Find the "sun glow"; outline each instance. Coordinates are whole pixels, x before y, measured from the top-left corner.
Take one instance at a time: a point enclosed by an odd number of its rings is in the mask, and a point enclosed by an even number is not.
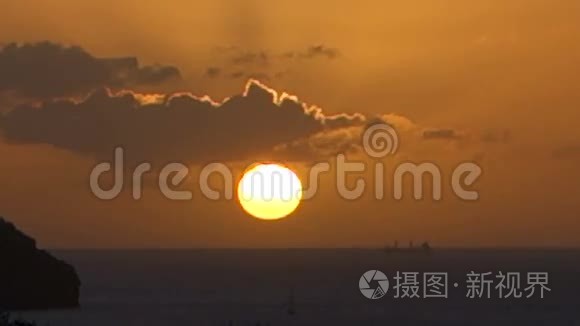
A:
[[[237,192],[239,202],[243,209],[249,214],[257,218],[267,220],[274,220],[283,218],[294,212],[299,205],[302,195],[302,185],[296,174],[291,170],[283,166],[276,164],[257,164],[247,169],[238,185]]]

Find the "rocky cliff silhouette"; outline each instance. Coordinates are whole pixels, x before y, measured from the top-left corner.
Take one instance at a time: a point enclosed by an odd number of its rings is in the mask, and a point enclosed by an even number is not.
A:
[[[12,224],[0,217],[0,310],[50,309],[61,308],[74,308],[79,306],[79,297],[80,281],[74,268],[65,262],[54,257],[47,252],[36,247],[36,241],[20,231]]]

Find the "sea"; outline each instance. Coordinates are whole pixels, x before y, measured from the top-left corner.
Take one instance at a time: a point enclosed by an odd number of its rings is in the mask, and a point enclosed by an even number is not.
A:
[[[35,321],[38,325],[75,326],[224,325],[433,325],[580,325],[580,250],[530,249],[523,250],[493,249],[436,249],[429,251],[386,251],[382,249],[201,249],[195,250],[97,250],[51,251],[54,255],[74,265],[82,281],[80,309],[70,310],[14,312],[12,316]],[[371,293],[375,296],[367,298],[361,289],[382,289]],[[534,294],[525,289],[533,283]],[[508,288],[513,292],[507,297]]]

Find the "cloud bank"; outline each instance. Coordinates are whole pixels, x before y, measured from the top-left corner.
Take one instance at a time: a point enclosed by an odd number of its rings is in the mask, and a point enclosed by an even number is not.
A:
[[[43,99],[62,96],[78,95],[102,86],[123,88],[144,85],[155,85],[180,78],[180,72],[176,67],[163,65],[139,66],[137,58],[132,57],[110,58],[96,58],[79,47],[69,47],[49,42],[26,44],[11,43],[0,48],[0,92],[13,92],[21,96]]]
[[[111,158],[115,147],[122,146],[131,164],[143,161],[165,163],[172,161],[198,163],[220,160],[227,161],[255,157],[271,150],[277,145],[313,135],[320,132],[363,123],[365,118],[360,115],[326,115],[318,108],[309,106],[290,95],[278,93],[257,81],[249,80],[243,93],[218,103],[206,97],[200,98],[188,93],[161,95],[145,95],[127,91],[114,93],[107,89],[96,90],[83,101],[67,100],[48,101],[38,105],[23,105],[4,114],[0,120],[0,129],[8,142],[46,144],[103,159]]]
[[[337,154],[360,151],[361,136],[365,126],[376,121],[390,123],[400,132],[416,132],[419,140],[447,139],[452,140],[464,139],[465,133],[451,129],[434,128],[424,129],[402,116],[394,114],[383,114],[376,117],[367,117],[361,114],[324,114],[320,108],[309,105],[286,93],[279,93],[255,79],[250,79],[242,93],[219,102],[189,93],[145,94],[130,90],[139,85],[156,85],[179,77],[179,69],[169,66],[139,66],[137,58],[96,58],[78,47],[65,47],[51,42],[32,44],[8,44],[0,50],[0,92],[14,92],[34,100],[15,103],[10,109],[0,111],[0,134],[8,143],[47,144],[101,160],[110,159],[116,147],[124,147],[128,164],[144,162],[161,163],[178,162],[200,164],[212,161],[232,161],[248,159],[276,159],[310,161],[324,159]],[[319,57],[332,59],[339,55],[337,50],[323,46],[311,46],[305,50],[278,56],[285,59],[300,58],[311,59]],[[265,52],[241,53],[237,50],[233,50],[234,63],[242,66],[254,63],[267,64],[273,56]],[[234,78],[245,78],[246,72],[232,73],[218,67],[209,67],[205,74],[213,79],[228,73]],[[490,132],[481,137],[485,142],[505,142],[510,134]]]

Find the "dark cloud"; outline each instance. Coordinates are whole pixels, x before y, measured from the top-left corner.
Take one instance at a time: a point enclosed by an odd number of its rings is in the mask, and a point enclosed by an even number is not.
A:
[[[311,46],[307,51],[305,55],[305,56],[309,58],[318,57],[325,57],[329,59],[333,59],[339,56],[339,54],[340,54],[338,50],[334,48],[325,47],[324,45],[317,45],[315,46]]]
[[[158,64],[140,67],[136,63],[125,73],[120,76],[113,71],[112,74],[116,77],[110,82],[113,86],[115,81],[121,86],[125,87],[135,85],[156,85],[161,84],[167,81],[178,79],[180,78],[180,72],[176,67],[170,66],[165,66]]]
[[[452,129],[426,129],[428,130],[424,130],[422,135],[424,139],[430,140],[433,139],[444,139],[455,140],[462,139],[463,135]]]
[[[79,47],[66,47],[58,44],[47,42],[28,44],[19,44],[13,43],[6,45],[0,49],[0,92],[5,91],[15,92],[20,95],[37,98],[47,98],[71,95],[77,95],[95,88],[104,86],[115,87],[123,87],[143,85],[155,85],[180,77],[179,71],[176,67],[157,65],[140,67],[137,59],[132,57],[122,58],[96,58]]]
[[[311,136],[296,140],[291,142],[280,144],[274,148],[275,157],[281,160],[288,161],[320,161],[337,155],[357,152],[360,147],[358,143],[360,142],[360,133],[363,121],[351,121],[351,127],[345,128],[328,129],[317,133]]]
[[[249,64],[266,65],[269,63],[269,55],[264,51],[260,51],[258,52],[245,52],[240,54],[236,54],[231,60],[232,63],[236,65],[245,65]]]
[[[284,54],[285,57],[290,58],[306,58],[304,59],[321,58],[334,59],[338,57],[340,53],[337,49],[324,46],[325,45],[315,45],[308,47],[305,51],[292,52],[288,52]]]
[[[116,146],[124,146],[127,159],[130,164],[144,161],[163,163],[173,161],[199,163],[215,160],[240,160],[271,151],[276,145],[286,143],[334,128],[358,124],[364,119],[360,116],[339,115],[335,116],[325,116],[320,109],[309,107],[292,96],[277,93],[256,81],[249,81],[242,95],[234,96],[221,103],[216,103],[207,98],[199,98],[189,94],[178,94],[159,96],[146,96],[128,92],[113,94],[106,89],[97,90],[83,101],[61,100],[44,102],[40,107],[21,106],[3,115],[0,120],[0,129],[8,142],[48,144],[78,153],[86,154],[102,159],[110,159]]]
[[[310,136],[287,143],[279,145],[275,147],[275,153],[279,156],[281,160],[314,161],[324,160],[339,154],[361,154],[367,156],[364,152],[362,141],[365,130],[376,124],[386,124],[397,130],[405,131],[408,120],[404,117],[392,114],[370,118],[358,114],[351,116],[340,114],[325,119],[328,128]]]
[[[221,53],[230,57],[231,64],[239,65],[247,65],[251,64],[264,66],[269,64],[272,60],[303,59],[308,59],[321,58],[334,59],[340,56],[340,51],[335,48],[328,47],[324,45],[312,45],[303,50],[289,51],[280,54],[272,53],[264,50],[256,51],[245,51],[238,48],[225,47],[219,48]]]
[[[206,76],[210,78],[214,78],[219,77],[219,76],[221,73],[221,69],[217,67],[210,67],[206,69],[205,76]]]
[[[288,66],[298,60],[306,60],[319,58],[334,59],[340,56],[340,52],[336,49],[321,45],[314,45],[302,50],[288,51],[281,53],[274,53],[264,50],[260,50],[256,51],[246,50],[236,47],[218,47],[214,48],[214,52],[222,57],[226,61],[214,66],[222,72],[228,72],[224,75],[234,78],[253,78],[267,81],[276,78],[282,78],[288,71]],[[282,71],[268,71],[270,67],[284,68]],[[210,78],[215,78],[215,75],[205,74]]]

